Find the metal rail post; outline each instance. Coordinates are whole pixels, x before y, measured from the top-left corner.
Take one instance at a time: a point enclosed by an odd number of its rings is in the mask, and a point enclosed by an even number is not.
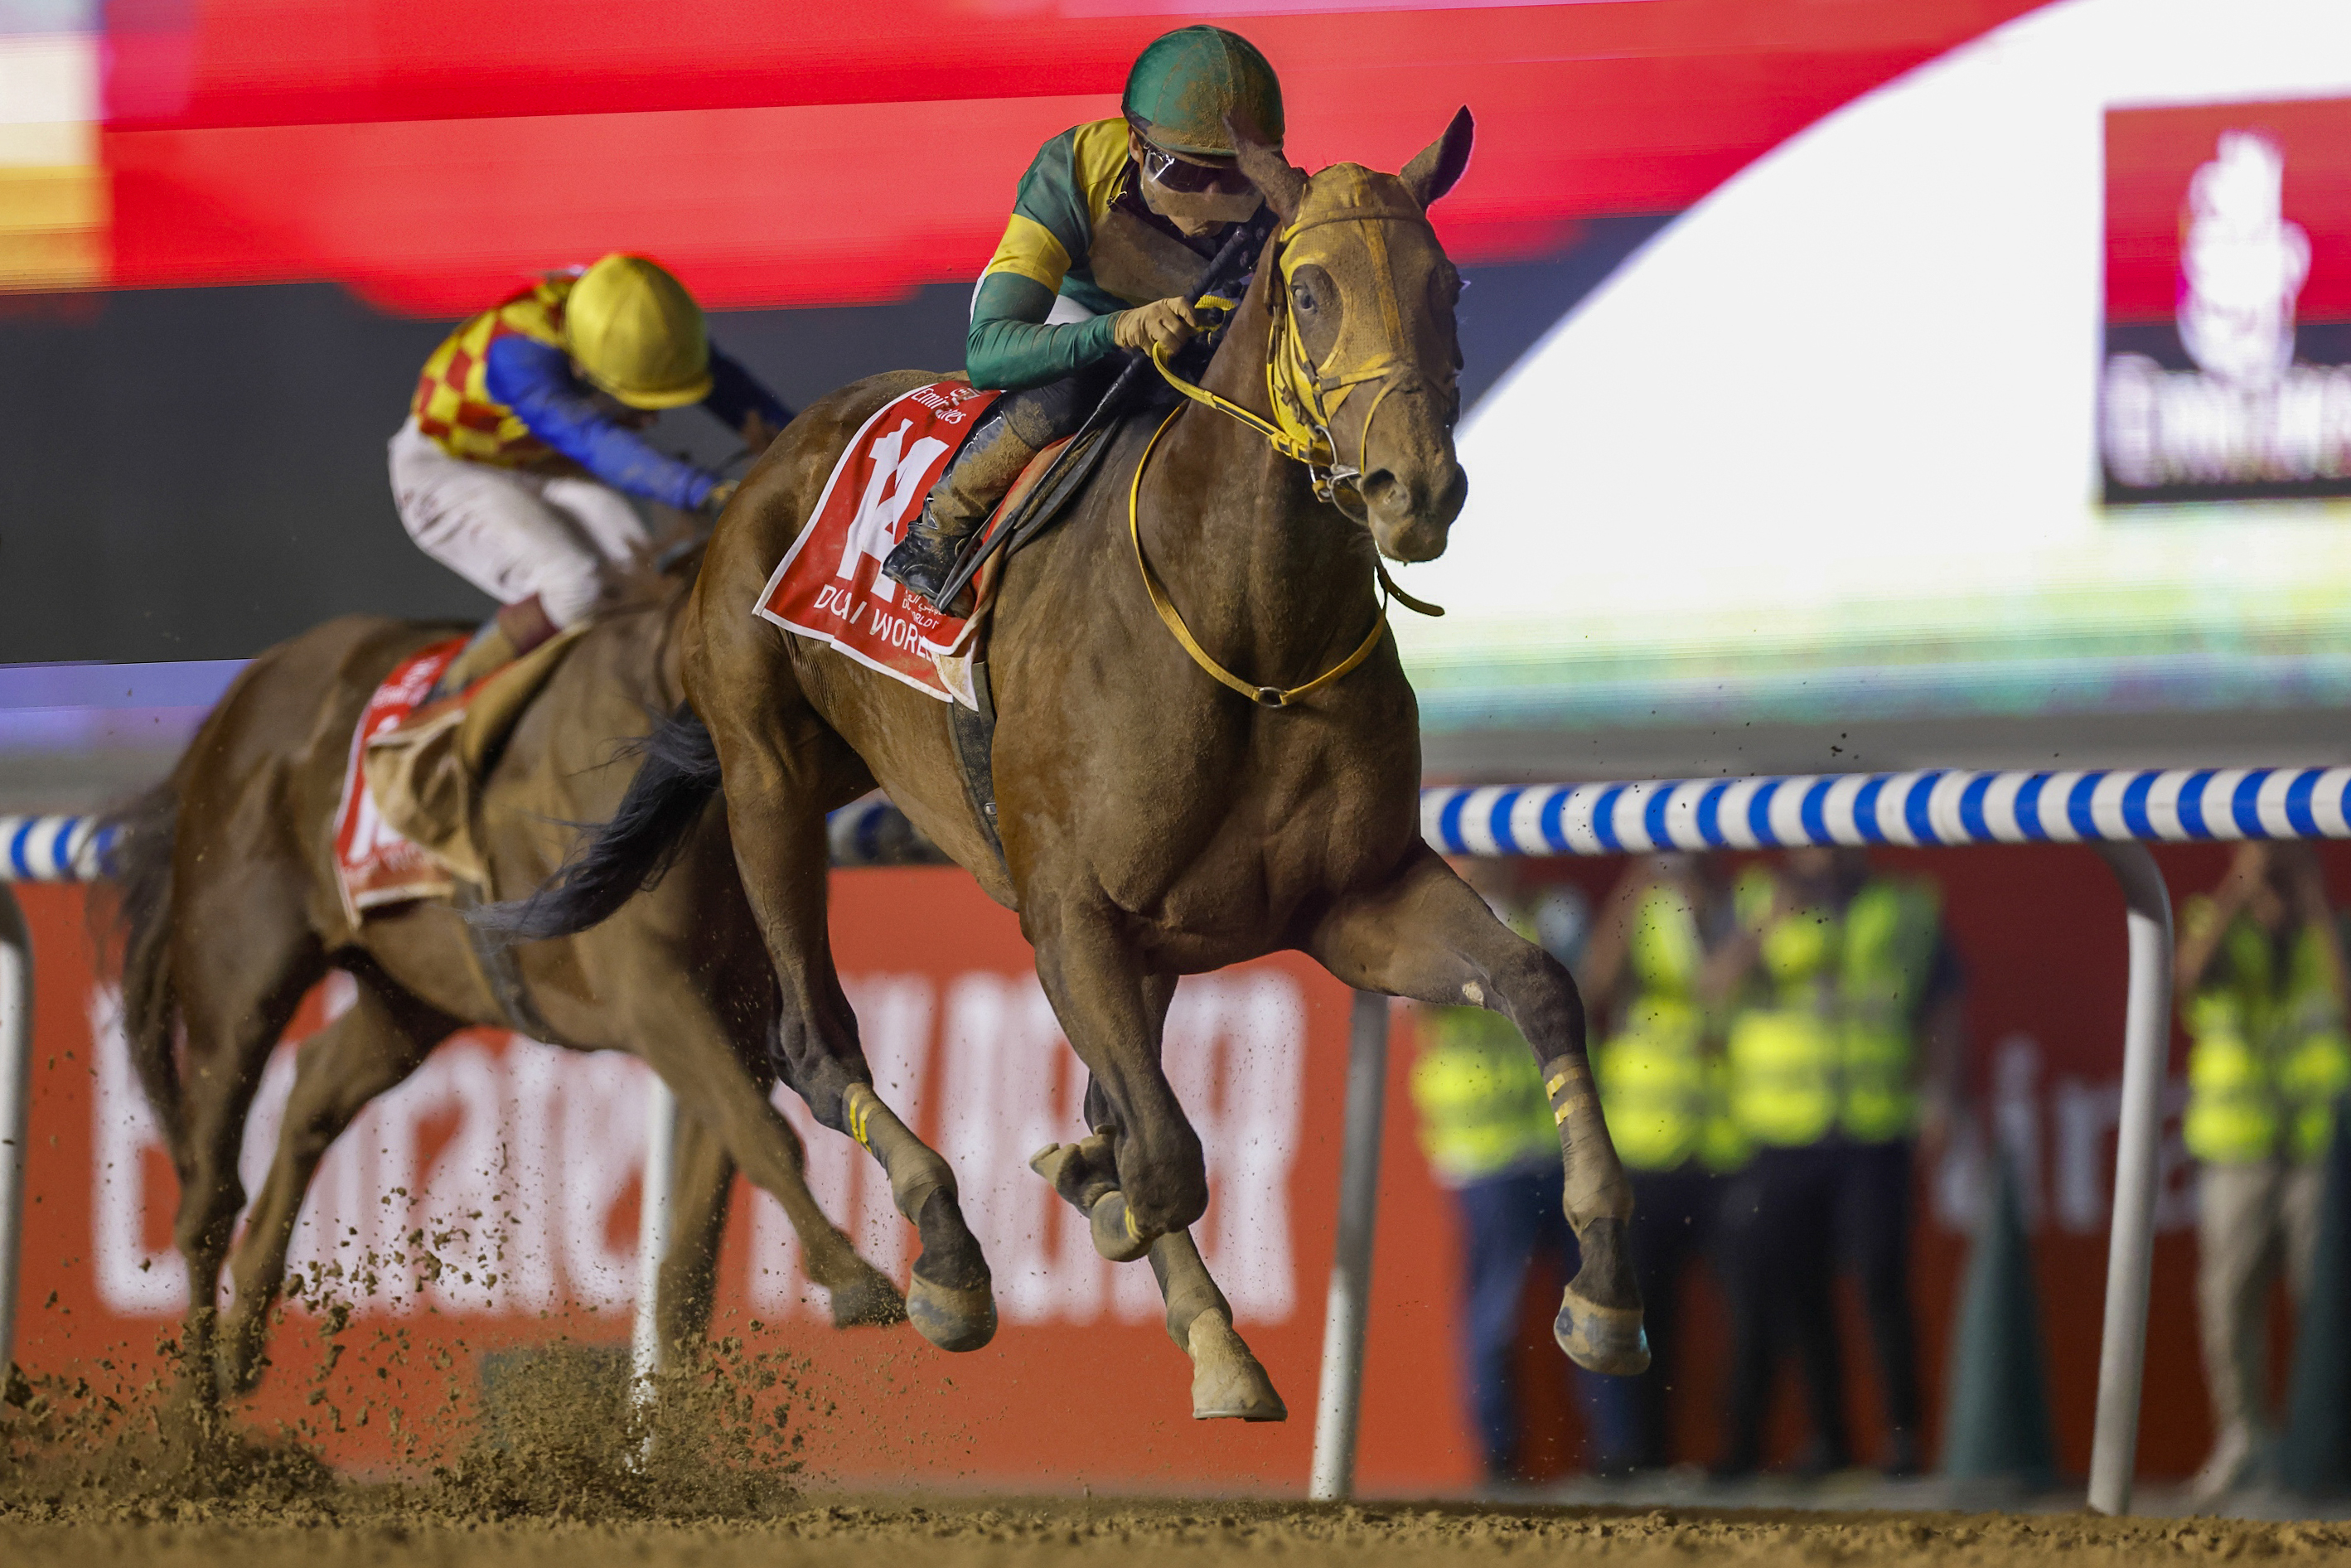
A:
[[[641,1406],[653,1396],[655,1381],[666,1366],[666,1347],[662,1342],[658,1312],[660,1266],[667,1250],[670,1235],[678,1107],[674,1096],[660,1075],[648,1071],[647,1122],[637,1255],[638,1272],[632,1343],[632,1397]]]
[[[2097,845],[2126,895],[2129,960],[2117,1157],[2088,1501],[2092,1510],[2113,1516],[2128,1512],[2131,1503],[2146,1357],[2163,1088],[2168,1051],[2172,983],[2173,923],[2168,891],[2149,851],[2140,842],[2111,842]]]
[[[1358,992],[1353,1007],[1336,1245],[1329,1288],[1309,1497],[1322,1500],[1346,1499],[1353,1494],[1357,1449],[1364,1353],[1378,1195],[1391,1001],[1386,996]]]
[[[0,1381],[5,1381],[12,1364],[19,1284],[32,1058],[32,1014],[34,975],[28,926],[10,887],[0,880]]]

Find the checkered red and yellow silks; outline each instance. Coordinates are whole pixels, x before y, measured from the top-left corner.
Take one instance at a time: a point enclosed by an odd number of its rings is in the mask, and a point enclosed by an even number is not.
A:
[[[522,335],[553,346],[563,347],[563,309],[578,275],[565,272],[550,276],[459,326],[434,352],[422,371],[411,409],[420,430],[455,457],[506,466],[530,467],[549,462],[555,455],[534,436],[512,409],[493,398],[486,389],[486,352],[491,343],[503,336]]]

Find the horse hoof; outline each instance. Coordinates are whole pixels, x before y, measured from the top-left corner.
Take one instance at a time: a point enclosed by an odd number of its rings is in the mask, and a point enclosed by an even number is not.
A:
[[[1576,1365],[1604,1375],[1629,1376],[1640,1375],[1649,1367],[1651,1357],[1640,1309],[1606,1308],[1581,1297],[1572,1288],[1563,1293],[1562,1303],[1554,1323],[1554,1336],[1562,1350]]]
[[[209,1360],[214,1395],[221,1400],[239,1398],[253,1392],[262,1378],[263,1360],[259,1333],[234,1322],[214,1341]]]
[[[1081,1158],[1081,1152],[1076,1144],[1064,1145],[1057,1143],[1042,1146],[1028,1162],[1029,1169],[1059,1191],[1062,1184],[1064,1174],[1073,1162]]]
[[[890,1279],[860,1259],[860,1273],[850,1282],[830,1290],[830,1309],[834,1328],[842,1329],[863,1326],[890,1326],[908,1320],[905,1300]]]
[[[1113,1262],[1130,1262],[1142,1258],[1148,1252],[1153,1238],[1139,1235],[1123,1193],[1114,1189],[1099,1198],[1089,1211],[1090,1231],[1098,1255]]]
[[[957,1289],[935,1283],[917,1273],[904,1300],[905,1314],[922,1336],[943,1350],[957,1353],[979,1350],[990,1342],[998,1322],[988,1282],[972,1288]]]
[[[1195,1318],[1188,1332],[1187,1350],[1195,1365],[1192,1391],[1194,1420],[1235,1419],[1250,1422],[1280,1422],[1287,1419],[1287,1408],[1258,1360],[1220,1312],[1203,1311]]]
[[[223,1401],[237,1399],[252,1393],[261,1380],[260,1358],[256,1356],[238,1356],[223,1352],[216,1354],[212,1368],[214,1396]]]

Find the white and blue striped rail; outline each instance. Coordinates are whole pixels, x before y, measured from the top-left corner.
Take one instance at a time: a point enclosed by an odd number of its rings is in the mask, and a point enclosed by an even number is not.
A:
[[[2351,768],[1981,772],[1949,770],[1424,789],[1421,801],[1423,833],[1439,851],[1458,855],[1597,855],[1714,849],[1762,850],[1823,844],[1949,846],[1991,843],[2351,839]],[[0,816],[0,881],[89,881],[100,874],[112,835],[94,816]],[[883,796],[875,795],[834,811],[828,825],[833,864],[844,867],[935,862],[944,859]]]
[[[1443,852],[1463,855],[1598,855],[1659,851],[1753,850],[1830,844],[1945,846],[1991,843],[2351,839],[2351,768],[1978,772],[1956,770],[1425,789],[1422,798],[1423,834]]]
[[[95,815],[0,815],[0,882],[77,882],[95,880],[104,874],[105,859],[114,835]]]
[[[116,831],[94,815],[0,815],[0,882],[30,883],[89,882],[102,878]],[[828,823],[832,864],[852,867],[944,862],[945,859],[887,800],[876,794],[833,812]]]

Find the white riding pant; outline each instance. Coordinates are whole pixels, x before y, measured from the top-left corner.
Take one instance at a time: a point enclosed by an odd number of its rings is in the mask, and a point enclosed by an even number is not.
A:
[[[422,433],[412,417],[389,442],[389,469],[402,525],[421,549],[504,605],[538,596],[546,617],[559,629],[574,623],[594,610],[607,591],[609,567],[630,561],[649,541],[644,522],[624,496],[596,480],[579,476],[550,476],[455,458]]]

